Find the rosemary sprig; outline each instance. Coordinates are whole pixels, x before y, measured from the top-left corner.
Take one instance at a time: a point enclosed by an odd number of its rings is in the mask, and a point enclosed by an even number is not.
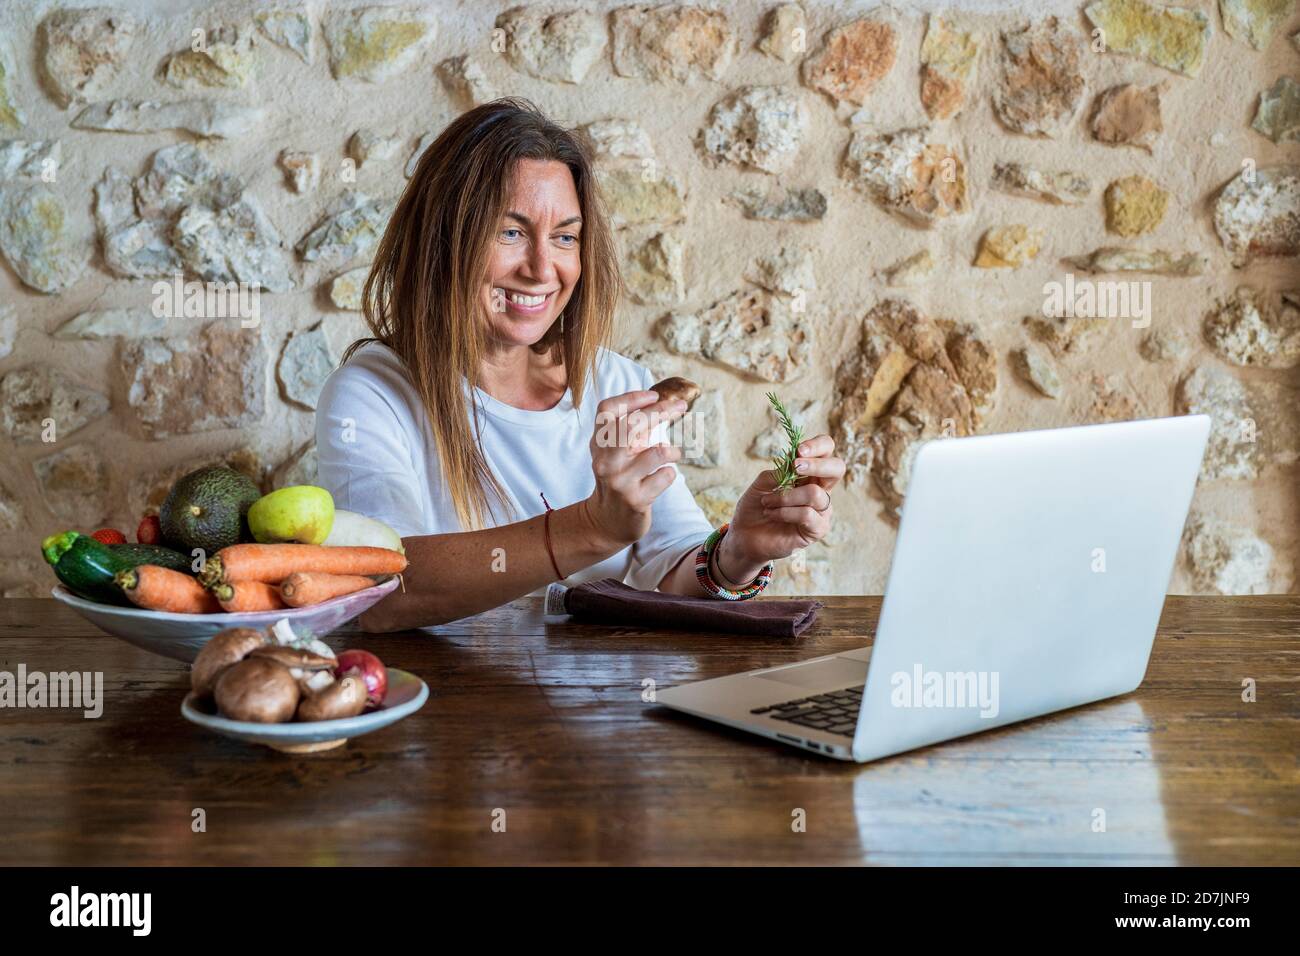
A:
[[[781,491],[794,486],[799,476],[795,470],[795,463],[798,456],[798,447],[804,437],[802,427],[795,424],[788,410],[773,391],[766,396],[777,414],[779,423],[789,442],[788,450],[772,459],[776,473],[777,484],[774,490]]]

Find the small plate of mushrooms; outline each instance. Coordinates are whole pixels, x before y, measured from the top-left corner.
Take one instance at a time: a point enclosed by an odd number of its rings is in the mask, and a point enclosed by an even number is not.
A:
[[[230,628],[213,636],[194,660],[191,670],[191,691],[182,703],[181,713],[187,720],[226,736],[290,753],[311,753],[340,747],[351,737],[378,730],[418,710],[428,698],[427,684],[411,673],[385,667],[376,655],[362,650],[347,650],[338,655],[321,640],[296,634],[284,618],[268,629]]]

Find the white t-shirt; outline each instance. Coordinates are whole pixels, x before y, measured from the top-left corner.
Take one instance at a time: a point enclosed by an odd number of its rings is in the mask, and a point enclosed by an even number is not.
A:
[[[435,441],[421,402],[398,355],[382,344],[368,343],[331,374],[319,396],[316,412],[316,443],[319,461],[318,483],[330,491],[338,507],[383,521],[403,536],[463,531],[443,480]],[[494,525],[525,520],[546,511],[540,493],[556,509],[589,497],[595,486],[589,444],[594,429],[597,404],[606,397],[649,388],[656,380],[647,369],[615,353],[601,349],[580,409],[575,409],[569,389],[555,407],[540,412],[507,406],[480,389],[474,389],[481,427],[481,448],[487,463],[501,483],[514,510],[513,517],[502,513],[489,492]],[[567,584],[612,577],[641,589],[653,589],[683,556],[697,549],[713,529],[679,473],[653,505],[651,529],[641,540],[596,565],[569,574]]]

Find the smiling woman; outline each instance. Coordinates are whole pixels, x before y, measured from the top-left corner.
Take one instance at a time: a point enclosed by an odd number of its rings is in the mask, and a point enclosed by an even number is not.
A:
[[[825,535],[832,519],[828,492],[844,472],[826,435],[802,443],[797,466],[804,484],[775,494],[772,472],[763,472],[742,496],[731,524],[715,534],[674,466],[681,449],[654,441],[658,425],[686,413],[684,400],[652,391],[650,371],[606,349],[622,285],[615,242],[597,194],[587,144],[521,99],[504,98],[471,110],[452,122],[425,151],[392,215],[365,286],[362,306],[373,337],[354,342],[321,394],[316,411],[320,482],[332,492],[339,507],[377,517],[399,530],[410,562],[404,591],[392,594],[362,618],[364,628],[386,630],[431,625],[494,607],[560,579],[573,582],[613,576],[637,587],[710,597],[748,597],[762,589],[773,561]]]

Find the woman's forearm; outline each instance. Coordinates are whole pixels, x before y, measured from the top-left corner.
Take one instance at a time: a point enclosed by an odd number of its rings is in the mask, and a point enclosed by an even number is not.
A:
[[[402,538],[409,564],[404,576],[405,590],[399,589],[361,616],[359,623],[366,631],[389,631],[440,624],[484,611],[532,592],[557,579],[545,543],[543,515],[519,522],[479,531],[406,537]],[[627,546],[611,539],[592,520],[585,501],[550,511],[550,539],[561,574],[568,575],[603,560]]]
[[[729,535],[724,535],[713,551],[710,572],[716,581],[742,586],[755,579],[766,563],[750,559],[736,553],[733,540],[729,543]],[[660,582],[659,591],[694,596],[711,596],[700,584],[695,571],[696,550],[692,550],[682,557]]]
[[[696,550],[691,550],[685,554],[663,578],[659,584],[660,592],[702,597],[708,597],[707,592],[700,586],[694,568]]]

